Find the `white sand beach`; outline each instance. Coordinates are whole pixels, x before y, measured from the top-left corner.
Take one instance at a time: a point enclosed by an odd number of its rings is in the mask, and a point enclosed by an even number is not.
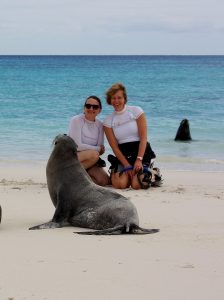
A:
[[[46,183],[44,167],[34,168],[23,167],[5,168],[0,170],[0,203],[3,213],[0,228],[0,300],[46,300],[95,299],[100,300],[111,299],[134,300],[138,299],[167,300],[224,300],[224,191],[223,187],[224,173],[162,170],[164,181],[163,187],[137,191],[130,189],[118,191],[123,195],[128,197],[136,205],[139,215],[141,227],[150,228],[159,228],[161,232],[150,235],[88,236],[82,236],[72,233],[83,229],[71,227],[58,229],[29,231],[29,227],[48,221],[53,216],[54,208],[49,196]]]

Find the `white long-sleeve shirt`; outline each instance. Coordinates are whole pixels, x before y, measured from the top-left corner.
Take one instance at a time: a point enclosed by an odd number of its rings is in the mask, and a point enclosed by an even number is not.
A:
[[[101,121],[97,119],[94,121],[90,121],[86,119],[84,114],[80,114],[75,116],[70,120],[69,129],[68,135],[75,141],[78,146],[78,151],[89,150],[93,150],[100,151],[100,146],[103,145],[104,141],[104,136],[103,125]]]
[[[118,112],[114,111],[113,113],[106,117],[103,123],[105,127],[107,127],[112,128],[115,136],[119,144],[136,141],[140,141],[140,138],[138,130],[137,122],[136,120],[144,113],[142,109],[143,108],[141,108],[137,106],[131,106],[125,105],[124,109],[123,110]]]

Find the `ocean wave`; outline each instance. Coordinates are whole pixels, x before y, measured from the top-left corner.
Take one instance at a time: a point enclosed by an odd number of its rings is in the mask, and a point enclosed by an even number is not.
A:
[[[224,160],[216,159],[207,159],[195,157],[187,157],[167,156],[158,156],[155,164],[157,164],[161,169],[180,170],[198,171],[219,172],[224,172]]]
[[[200,164],[219,164],[224,165],[224,160],[216,159],[199,158],[197,157],[186,157],[174,156],[170,156],[166,155],[168,156],[160,156],[159,159],[161,162],[170,163],[183,163]]]

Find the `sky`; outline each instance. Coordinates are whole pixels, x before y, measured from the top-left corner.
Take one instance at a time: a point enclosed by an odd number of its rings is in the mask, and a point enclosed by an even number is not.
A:
[[[0,0],[0,55],[45,55],[154,55],[224,55],[224,0],[103,0]]]

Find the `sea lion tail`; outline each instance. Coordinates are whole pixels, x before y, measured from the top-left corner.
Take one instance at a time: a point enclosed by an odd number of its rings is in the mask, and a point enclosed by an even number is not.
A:
[[[60,222],[58,223],[53,221],[49,221],[49,222],[42,224],[34,226],[28,229],[31,230],[46,229],[50,229],[59,228],[63,227],[68,226],[68,222]]]
[[[133,224],[129,225],[124,225],[114,226],[116,227],[100,230],[91,231],[77,232],[73,232],[75,233],[85,235],[110,235],[129,234],[150,234],[159,232],[159,229],[148,229],[142,228],[137,225]]]

